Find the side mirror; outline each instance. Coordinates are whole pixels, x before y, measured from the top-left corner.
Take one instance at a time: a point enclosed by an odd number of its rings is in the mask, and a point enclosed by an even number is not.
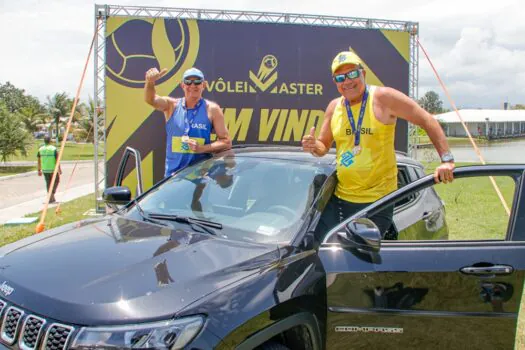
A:
[[[131,192],[129,188],[125,186],[116,186],[110,187],[105,189],[103,193],[103,201],[110,206],[120,205],[124,205],[128,204],[131,200]]]
[[[376,253],[379,252],[381,244],[381,233],[378,227],[370,219],[360,218],[350,221],[346,226],[346,230],[343,232],[338,232],[338,236],[341,240],[362,252]]]

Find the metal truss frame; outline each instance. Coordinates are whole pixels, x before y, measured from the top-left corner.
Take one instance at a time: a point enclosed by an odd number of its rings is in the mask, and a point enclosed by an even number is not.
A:
[[[419,50],[417,40],[420,25],[416,22],[363,18],[270,12],[177,8],[141,6],[97,5],[95,7],[95,29],[99,18],[104,22],[95,40],[96,53],[94,59],[95,85],[94,83],[95,110],[102,110],[100,115],[95,114],[94,119],[96,140],[95,145],[95,192],[97,203],[97,211],[103,210],[103,205],[101,197],[101,187],[104,183],[106,174],[106,150],[105,127],[100,130],[98,122],[105,122],[106,113],[105,104],[105,65],[106,61],[105,48],[105,40],[106,18],[112,17],[179,18],[201,20],[291,24],[368,29],[379,29],[406,32],[410,33],[409,94],[414,100],[418,98]],[[414,146],[415,126],[409,124],[408,141],[408,153],[412,155]],[[98,157],[100,143],[104,146],[102,158]]]
[[[418,99],[418,91],[419,69],[419,49],[418,42],[419,28],[418,24],[414,24],[410,33],[410,44],[409,89],[409,96],[413,99],[417,101]],[[407,152],[410,157],[414,158],[416,157],[417,133],[417,126],[411,123],[408,123],[408,143],[407,141],[408,148]]]
[[[106,169],[106,110],[105,67],[106,63],[105,44],[105,37],[107,13],[105,6],[95,5],[95,31],[98,31],[95,37],[94,72],[94,121],[93,125],[94,131],[94,177],[95,208],[97,213],[105,212],[105,206],[102,198],[102,192],[105,187]],[[100,147],[102,147],[102,157],[99,157]]]

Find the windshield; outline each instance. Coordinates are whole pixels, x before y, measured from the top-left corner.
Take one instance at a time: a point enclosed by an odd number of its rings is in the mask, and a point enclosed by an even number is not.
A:
[[[149,193],[140,200],[140,205],[145,214],[159,214],[183,216],[207,220],[222,224],[223,228],[219,234],[221,237],[265,243],[289,241],[301,226],[319,190],[330,171],[327,166],[301,162],[262,158],[251,158],[228,156],[219,158],[212,158],[186,168]]]

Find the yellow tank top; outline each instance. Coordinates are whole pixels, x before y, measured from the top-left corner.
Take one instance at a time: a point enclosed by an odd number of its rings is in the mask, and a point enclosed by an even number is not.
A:
[[[370,86],[369,94],[362,124],[360,140],[361,152],[357,155],[353,155],[354,137],[351,125],[348,119],[344,98],[341,98],[334,111],[331,122],[331,129],[336,145],[337,176],[338,182],[335,192],[336,196],[347,201],[357,203],[365,203],[374,202],[389,193],[397,189],[397,166],[394,146],[395,124],[386,125],[376,119],[373,109],[374,95],[376,90],[376,86]],[[351,106],[355,126],[357,127],[361,103]]]

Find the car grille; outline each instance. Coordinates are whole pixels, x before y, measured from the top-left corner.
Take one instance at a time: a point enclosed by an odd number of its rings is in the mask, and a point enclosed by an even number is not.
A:
[[[23,344],[23,349],[35,349],[37,345],[39,339],[42,334],[43,328],[45,324],[45,320],[39,317],[30,314],[26,320],[23,327],[21,339],[20,344]]]
[[[34,314],[0,300],[0,340],[1,342],[14,348],[18,348],[24,350],[62,350],[67,349],[70,340],[75,330],[73,326],[57,323]]]
[[[45,342],[45,349],[56,350],[65,349],[69,338],[72,332],[72,328],[64,325],[56,324],[52,324],[49,328],[46,335]]]
[[[9,343],[13,342],[15,338],[17,330],[19,329],[20,323],[23,315],[23,311],[15,307],[11,306],[6,311],[2,321],[2,327],[1,338]]]

